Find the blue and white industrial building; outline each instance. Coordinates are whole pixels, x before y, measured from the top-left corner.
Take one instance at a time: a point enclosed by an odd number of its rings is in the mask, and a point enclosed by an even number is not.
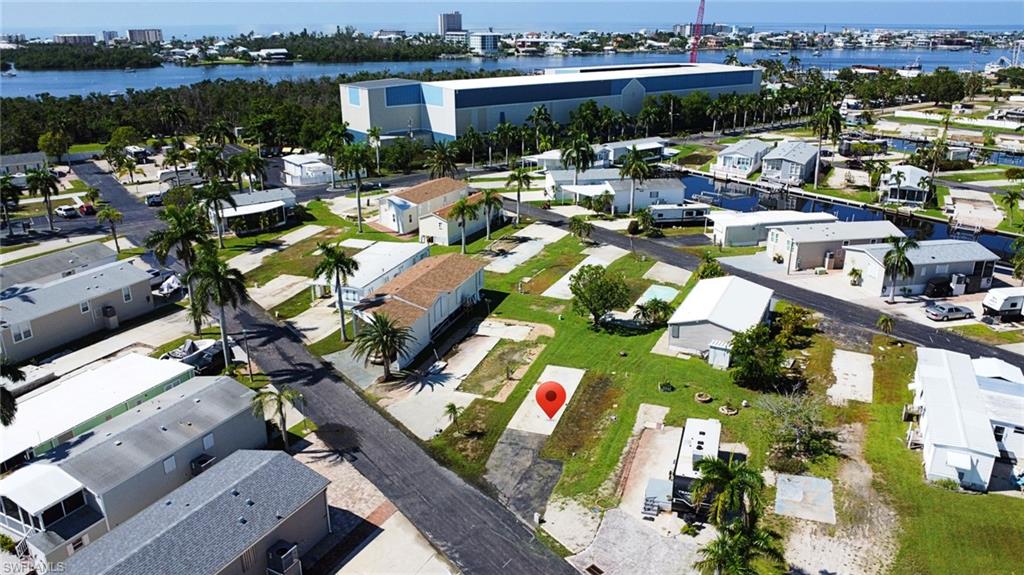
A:
[[[762,73],[760,69],[714,64],[663,63],[646,65],[548,69],[544,74],[426,82],[397,78],[342,84],[340,88],[341,114],[358,140],[365,139],[369,127],[379,127],[386,138],[412,135],[428,141],[450,141],[461,135],[471,126],[480,132],[490,132],[501,122],[523,124],[535,106],[544,105],[555,122],[569,122],[569,113],[587,100],[594,100],[598,105],[635,114],[639,112],[646,96],[668,94],[683,96],[695,92],[704,92],[713,97],[729,93],[746,94],[759,92]]]

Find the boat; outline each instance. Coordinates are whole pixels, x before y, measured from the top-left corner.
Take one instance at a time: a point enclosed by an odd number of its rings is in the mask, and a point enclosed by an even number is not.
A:
[[[780,55],[787,55],[789,54],[789,50],[781,50],[777,53]]]
[[[1005,56],[1001,56],[1000,58],[993,62],[986,64],[984,70],[986,74],[994,74],[1011,66],[1011,60]]]
[[[15,77],[17,76],[16,72],[12,71],[7,71],[0,74],[4,77]]]
[[[821,50],[814,50],[811,56],[818,57],[822,56],[822,54]]]
[[[131,67],[127,67],[123,70],[127,73],[134,73],[137,71],[133,68]]]
[[[920,58],[918,57],[912,62],[903,66],[902,69],[905,70],[921,70],[922,66],[920,62]]]

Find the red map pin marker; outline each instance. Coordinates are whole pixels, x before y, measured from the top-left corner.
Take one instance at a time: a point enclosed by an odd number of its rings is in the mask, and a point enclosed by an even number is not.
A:
[[[566,393],[563,387],[558,383],[551,380],[540,385],[537,390],[535,396],[537,402],[541,408],[551,420],[565,402],[566,398]]]

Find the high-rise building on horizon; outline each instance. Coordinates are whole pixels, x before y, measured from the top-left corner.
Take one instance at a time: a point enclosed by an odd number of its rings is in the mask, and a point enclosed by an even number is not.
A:
[[[59,44],[82,45],[93,45],[96,41],[96,36],[87,34],[55,34],[53,37],[53,43]]]
[[[106,30],[101,32],[102,41],[109,44],[115,40],[119,37],[118,32],[113,30]]]
[[[462,15],[458,10],[451,13],[441,13],[438,17],[438,35],[443,36],[449,32],[453,32],[462,31]]]
[[[163,42],[163,35],[161,29],[129,29],[127,32],[128,39],[131,43],[138,44],[144,44],[159,43]]]

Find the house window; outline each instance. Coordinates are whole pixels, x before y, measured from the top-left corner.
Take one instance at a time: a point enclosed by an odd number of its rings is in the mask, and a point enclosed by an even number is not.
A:
[[[88,313],[90,309],[89,303],[88,301],[84,301],[80,303],[80,310],[82,314],[84,314]]]
[[[22,322],[17,324],[13,324],[11,328],[12,336],[14,342],[17,343],[31,338],[33,335],[30,322]]]
[[[949,269],[949,265],[947,264],[936,265],[936,274],[944,274],[948,273]]]
[[[121,289],[123,300],[126,304],[132,301],[132,297],[131,286],[125,287]]]
[[[651,198],[658,198],[659,196],[659,192],[657,191],[651,191],[650,193],[649,191],[650,197]]]
[[[85,544],[83,538],[79,538],[74,540],[71,544],[71,552],[72,554],[82,548]]]
[[[171,456],[163,461],[163,466],[166,475],[172,472],[176,469],[176,461],[174,456]]]
[[[679,336],[679,327],[678,325],[675,325],[671,326],[671,337],[674,338],[678,338]]]
[[[214,441],[214,437],[213,433],[209,433],[203,437],[203,449],[208,450],[214,447],[215,443]]]

